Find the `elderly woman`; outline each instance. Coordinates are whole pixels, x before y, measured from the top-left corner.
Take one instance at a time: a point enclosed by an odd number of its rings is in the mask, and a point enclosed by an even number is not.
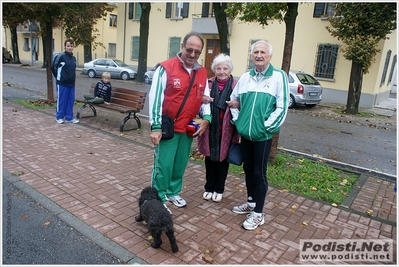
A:
[[[212,122],[204,134],[198,137],[198,151],[205,156],[206,179],[205,190],[203,197],[206,200],[212,200],[216,202],[220,202],[224,191],[225,183],[228,172],[229,166],[227,159],[230,143],[238,141],[239,136],[235,129],[235,126],[230,122],[232,118],[230,111],[230,107],[238,107],[238,102],[234,101],[230,102],[230,96],[234,87],[237,82],[230,73],[233,71],[233,63],[230,57],[224,54],[219,54],[212,62],[211,68],[216,76],[209,79],[210,97],[203,97],[203,103],[211,103]]]

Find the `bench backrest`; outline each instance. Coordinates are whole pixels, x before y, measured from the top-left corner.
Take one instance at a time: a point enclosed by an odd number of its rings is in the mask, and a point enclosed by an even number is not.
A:
[[[139,91],[131,89],[116,87],[112,86],[111,97],[111,104],[115,104],[129,107],[138,110],[142,110],[144,107],[145,100],[147,93],[148,92]],[[94,93],[94,90],[96,83],[92,83],[90,91],[92,93]]]

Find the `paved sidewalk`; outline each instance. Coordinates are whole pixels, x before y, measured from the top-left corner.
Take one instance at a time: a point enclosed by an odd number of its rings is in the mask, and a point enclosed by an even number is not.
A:
[[[307,265],[312,263],[299,260],[299,239],[394,239],[394,261],[389,264],[396,263],[396,212],[397,208],[396,194],[393,190],[394,182],[372,175],[362,174],[352,195],[339,207],[333,207],[327,203],[317,201],[269,187],[265,210],[265,224],[254,231],[246,231],[241,226],[245,216],[232,213],[231,208],[246,199],[244,180],[232,175],[228,176],[222,202],[218,203],[203,200],[204,166],[190,161],[185,175],[184,188],[181,196],[187,200],[189,206],[180,209],[171,205],[179,249],[179,253],[173,254],[165,235],[160,249],[153,249],[150,245],[148,228],[141,223],[135,223],[134,218],[138,213],[137,200],[141,189],[150,184],[153,151],[149,136],[149,124],[142,118],[142,129],[119,133],[119,124],[124,115],[101,110],[97,118],[83,118],[79,124],[57,124],[52,110],[36,111],[3,101],[3,170],[15,175],[13,183],[20,184],[19,180],[30,187],[45,200],[65,211],[61,213],[66,220],[89,229],[84,233],[96,242],[107,245],[107,249],[118,256],[128,264],[166,264],[170,265],[207,264],[211,260],[213,264],[276,264],[283,265],[298,264]],[[324,264],[346,264],[341,262],[324,262]],[[105,240],[99,240],[98,233]],[[367,215],[366,211],[371,211],[371,216]]]

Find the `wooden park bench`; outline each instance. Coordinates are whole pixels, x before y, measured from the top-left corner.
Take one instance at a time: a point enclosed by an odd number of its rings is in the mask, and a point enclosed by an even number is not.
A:
[[[84,100],[83,103],[85,104],[78,109],[76,118],[81,118],[81,112],[88,106],[93,112],[93,116],[97,116],[97,112],[95,106],[107,109],[118,111],[121,113],[128,114],[122,121],[120,127],[120,132],[123,132],[125,124],[130,118],[134,118],[136,120],[138,128],[141,128],[141,124],[140,120],[135,113],[139,113],[144,107],[145,99],[148,92],[144,92],[131,89],[116,87],[112,87],[110,104],[108,105],[104,103],[98,104],[92,102],[92,100]],[[92,83],[90,90],[90,93],[94,93],[94,90],[96,83]]]

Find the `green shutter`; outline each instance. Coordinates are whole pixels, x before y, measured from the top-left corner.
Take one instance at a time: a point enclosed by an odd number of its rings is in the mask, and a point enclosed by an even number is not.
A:
[[[138,36],[133,36],[132,39],[132,60],[138,60],[139,56],[139,49],[140,37]]]
[[[166,3],[166,18],[171,18],[171,15],[172,3]]]
[[[169,43],[170,41],[169,48],[169,57],[167,58],[171,58],[175,57],[178,52],[180,52],[180,50],[181,38],[179,37],[170,37]]]

